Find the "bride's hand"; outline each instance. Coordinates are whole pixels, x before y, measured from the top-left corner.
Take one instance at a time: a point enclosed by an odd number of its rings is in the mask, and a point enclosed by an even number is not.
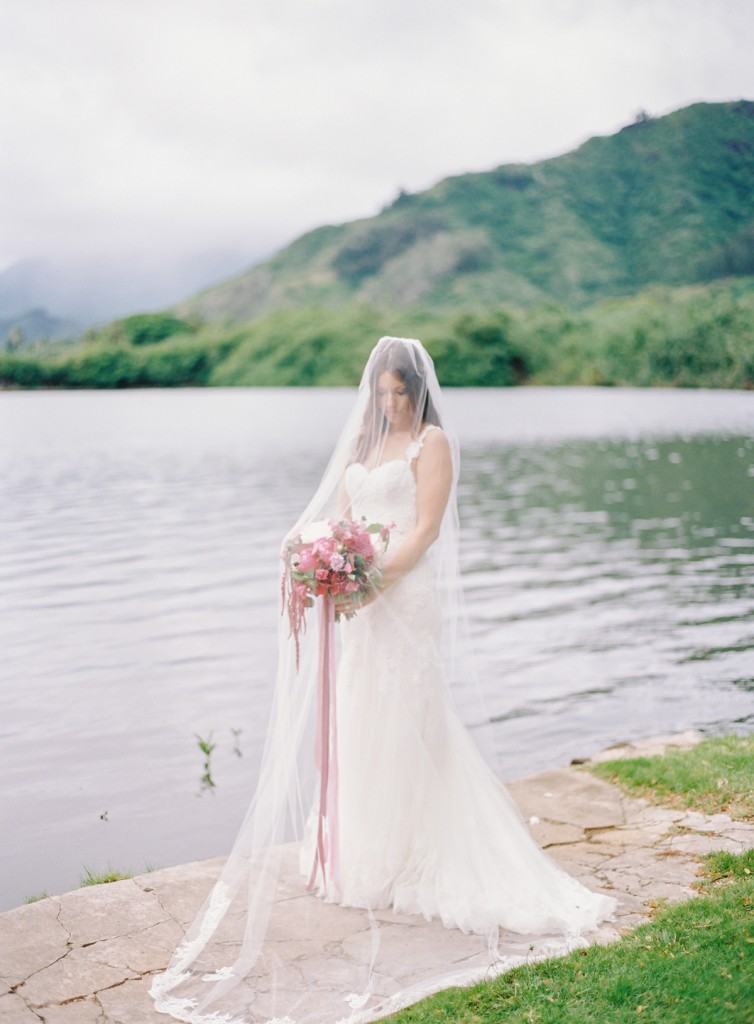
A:
[[[348,617],[356,614],[363,608],[370,604],[379,596],[380,589],[373,586],[367,590],[352,594],[345,594],[336,596],[334,600],[336,615]]]

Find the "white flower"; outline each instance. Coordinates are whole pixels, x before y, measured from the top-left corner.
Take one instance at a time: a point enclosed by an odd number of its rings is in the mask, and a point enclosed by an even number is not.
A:
[[[333,533],[329,522],[325,520],[313,522],[304,527],[301,532],[301,541],[305,544],[310,544],[323,537],[329,537]]]

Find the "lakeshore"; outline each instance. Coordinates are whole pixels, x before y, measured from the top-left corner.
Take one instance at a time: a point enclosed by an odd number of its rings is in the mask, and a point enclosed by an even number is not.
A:
[[[155,1012],[147,993],[152,976],[162,970],[221,869],[223,857],[152,872],[51,897],[0,914],[0,1024],[134,1024],[158,1024],[168,1018]],[[620,901],[616,920],[594,934],[593,942],[607,945],[648,919],[659,903],[678,903],[694,896],[700,856],[719,849],[737,853],[754,848],[754,823],[737,821],[722,813],[710,814],[661,806],[628,796],[611,784],[595,777],[585,768],[600,761],[645,756],[694,745],[701,736],[690,732],[614,746],[570,765],[533,775],[507,786],[538,841],[559,864],[590,887],[613,895]],[[395,945],[397,957],[420,956],[427,930],[412,927],[412,919],[393,914],[400,938]],[[352,924],[349,913],[333,907],[330,954],[337,959]],[[527,960],[528,937],[503,932],[499,948],[513,966]],[[432,940],[445,944],[452,964],[457,933],[437,925]],[[300,939],[289,955],[301,955]]]
[[[0,401],[0,469],[4,498],[0,506],[0,602],[4,608],[3,660],[0,666],[0,717],[6,784],[0,791],[0,819],[9,822],[0,851],[0,913],[41,892],[63,893],[75,887],[89,865],[100,872],[110,865],[129,874],[218,856],[230,847],[257,780],[277,663],[280,539],[310,498],[353,396],[337,389],[176,389],[169,391],[15,393]],[[754,729],[752,693],[754,393],[520,388],[449,391],[448,402],[462,437],[462,569],[471,640],[499,776],[507,782],[567,762],[575,751],[588,754],[615,741],[695,728],[707,737]],[[472,691],[454,683],[454,697],[464,724],[477,728]],[[208,780],[199,739],[213,748]]]

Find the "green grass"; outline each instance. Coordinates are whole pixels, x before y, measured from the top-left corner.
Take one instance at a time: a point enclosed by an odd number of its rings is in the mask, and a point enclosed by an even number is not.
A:
[[[724,812],[737,819],[754,819],[754,735],[713,738],[687,749],[667,751],[664,755],[602,762],[589,767],[596,775],[620,786],[630,794],[678,807],[691,808],[710,814]]]
[[[84,875],[78,880],[81,887],[98,885],[133,878],[135,872],[123,872],[113,869],[109,864],[105,871],[98,871],[84,865]],[[51,897],[50,892],[45,891],[40,893],[31,895],[25,898],[24,905],[32,904]],[[158,869],[153,865],[148,863],[143,868],[144,873],[149,873]]]
[[[638,1021],[644,1024],[751,1024],[754,1016],[754,850],[743,855],[713,854],[705,859],[705,876],[700,897],[660,911],[654,919],[608,947],[593,946],[561,958],[514,969],[493,981],[467,989],[448,990],[387,1019],[397,1024],[571,1024],[627,1024]]]
[[[38,902],[45,899],[50,898],[50,893],[46,891],[41,893],[31,895],[25,898],[24,902],[26,905]]]
[[[84,866],[85,873],[80,879],[80,883],[82,887],[103,884],[133,878],[133,872],[122,872],[115,870],[108,865],[105,871],[99,872],[85,865]]]

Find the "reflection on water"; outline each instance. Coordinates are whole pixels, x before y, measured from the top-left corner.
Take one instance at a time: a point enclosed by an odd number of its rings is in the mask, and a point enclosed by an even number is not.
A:
[[[477,644],[485,663],[483,679],[499,681],[488,693],[506,773],[514,776],[523,750],[527,769],[593,751],[600,742],[695,726],[712,733],[754,725],[750,693],[754,686],[754,454],[751,438],[691,437],[649,441],[606,441],[479,452],[465,461],[466,579]]]
[[[315,486],[351,395],[346,392],[188,392],[104,394],[7,394],[0,397],[0,505],[2,642],[0,669],[0,747],[4,784],[0,799],[4,835],[1,906],[13,906],[32,893],[74,886],[84,864],[136,870],[225,852],[235,833],[255,781],[274,671],[279,539]],[[450,396],[465,445],[461,491],[464,571],[482,685],[505,778],[514,777],[582,755],[615,740],[694,726],[710,733],[752,728],[754,679],[754,395],[526,389],[514,392],[456,393]]]

